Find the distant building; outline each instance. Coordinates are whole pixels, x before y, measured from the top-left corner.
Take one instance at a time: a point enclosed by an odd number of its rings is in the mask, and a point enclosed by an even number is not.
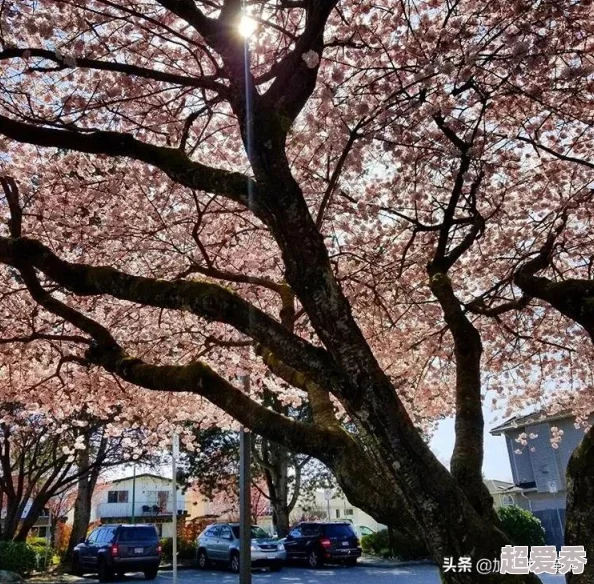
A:
[[[50,524],[50,515],[48,510],[46,507],[37,519],[34,525],[29,532],[29,537],[37,537],[46,538],[49,536]],[[21,521],[26,518],[32,505],[32,501],[28,501],[23,510],[21,517]],[[0,528],[3,528],[7,513],[6,507],[0,509]]]
[[[127,477],[114,480],[102,485],[93,499],[91,515],[91,522],[112,523],[150,523],[155,525],[161,537],[173,537],[172,479],[152,474],[140,474],[135,477]],[[185,496],[178,487],[177,492],[177,516],[184,519],[187,514]]]
[[[492,435],[505,437],[515,486],[506,493],[515,500],[513,504],[529,510],[542,521],[545,531],[545,538],[547,545],[563,546],[566,502],[566,468],[571,455],[584,436],[584,428],[575,428],[575,417],[569,412],[564,412],[554,415],[547,415],[541,412],[536,412],[530,415],[513,417],[489,431]],[[561,439],[554,448],[551,439],[558,435]],[[524,446],[522,440],[527,442]]]
[[[366,529],[361,529],[361,527],[377,531],[387,528],[386,526],[378,522],[365,512],[351,504],[342,493],[327,492],[319,490],[314,493],[313,500],[303,498],[298,501],[291,515],[291,524],[295,523],[301,520],[310,520],[314,519],[336,521],[348,521],[354,524],[358,528],[358,532],[362,535],[366,535]],[[330,499],[325,498],[330,494]]]

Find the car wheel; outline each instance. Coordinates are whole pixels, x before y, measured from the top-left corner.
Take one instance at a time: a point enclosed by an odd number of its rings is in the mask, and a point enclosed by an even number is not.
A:
[[[319,568],[323,565],[323,561],[317,551],[313,550],[312,550],[308,553],[307,560],[309,567],[314,568]]]
[[[197,560],[198,568],[202,570],[208,569],[209,565],[209,560],[208,558],[205,550],[201,549],[198,553]]]
[[[72,559],[71,570],[71,574],[77,576],[83,576],[83,572],[84,573],[80,564],[79,554],[74,554]]]
[[[345,564],[349,567],[355,567],[357,564],[357,558],[352,558],[347,560],[346,560]]]
[[[239,573],[240,569],[240,561],[239,554],[235,553],[233,553],[230,558],[229,567],[230,571],[234,573]]]
[[[108,582],[111,580],[113,574],[111,569],[107,565],[104,559],[99,559],[98,566],[98,578],[101,583]]]
[[[144,571],[144,575],[146,580],[154,580],[157,576],[158,572],[158,568],[152,568],[152,569]]]

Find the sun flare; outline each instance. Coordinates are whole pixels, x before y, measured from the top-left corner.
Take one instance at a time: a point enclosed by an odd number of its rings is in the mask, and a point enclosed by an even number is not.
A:
[[[257,23],[253,19],[246,15],[242,15],[238,28],[240,35],[245,38],[248,38],[253,35],[257,28]]]

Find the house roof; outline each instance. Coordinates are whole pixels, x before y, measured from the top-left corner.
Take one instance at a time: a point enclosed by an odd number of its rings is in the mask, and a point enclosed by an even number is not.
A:
[[[520,492],[526,490],[516,486],[511,482],[492,479],[484,479],[483,483],[484,482],[488,489],[490,494],[494,495],[499,493],[506,494],[516,492]]]
[[[503,481],[495,479],[485,479],[483,481],[488,488],[489,492],[494,493],[506,490],[514,486],[513,483],[507,481]]]
[[[135,476],[136,480],[143,477],[148,477],[171,483],[171,478],[161,476],[156,474],[150,473],[142,473]],[[135,479],[134,476],[127,476],[121,478],[112,480],[107,482],[106,484],[112,484]]]
[[[491,429],[489,433],[495,436],[500,435],[509,430],[520,429],[530,425],[546,421],[556,420],[575,416],[570,410],[563,410],[555,414],[549,414],[543,410],[538,410],[529,414],[520,416],[514,416],[508,419],[501,424]]]

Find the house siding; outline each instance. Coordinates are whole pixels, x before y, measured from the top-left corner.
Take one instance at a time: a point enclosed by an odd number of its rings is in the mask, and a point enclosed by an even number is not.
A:
[[[550,441],[551,437],[550,428],[548,423],[542,423],[527,427],[527,434],[533,433],[537,436],[533,439],[529,439],[529,454],[537,489],[539,493],[558,491],[561,486],[559,469],[555,450],[551,445]]]
[[[161,537],[173,537],[171,479],[150,475],[138,475],[135,482],[134,511],[134,522],[139,523],[150,523],[155,524]],[[103,485],[99,494],[94,498],[93,503],[91,521],[99,521],[103,523],[129,523],[132,519],[132,493],[134,480],[130,477]],[[185,517],[186,512],[185,495],[178,489],[177,494],[177,515]],[[118,502],[111,502],[109,493],[114,491],[125,492],[128,496],[117,496]]]
[[[511,435],[506,436],[507,447],[512,469],[514,484],[519,485],[535,482],[534,472],[529,452],[525,449],[518,453],[514,452],[520,448],[520,445],[515,441],[522,432],[522,430],[518,430]]]
[[[517,505],[532,511],[534,515],[540,519],[545,529],[545,544],[560,547],[564,541],[564,532],[566,501],[566,470],[570,457],[581,441],[584,435],[584,428],[575,428],[575,420],[572,415],[530,424],[525,426],[509,427],[501,429],[505,437],[515,486],[521,487],[532,483],[536,488],[524,488],[521,492],[513,495]],[[556,449],[551,443],[552,434],[550,429],[555,426],[564,432]],[[515,441],[522,432],[527,434],[528,445],[522,447]],[[594,422],[594,417],[590,415],[589,423]],[[538,436],[530,438],[531,433]],[[516,450],[523,451],[517,455]]]

